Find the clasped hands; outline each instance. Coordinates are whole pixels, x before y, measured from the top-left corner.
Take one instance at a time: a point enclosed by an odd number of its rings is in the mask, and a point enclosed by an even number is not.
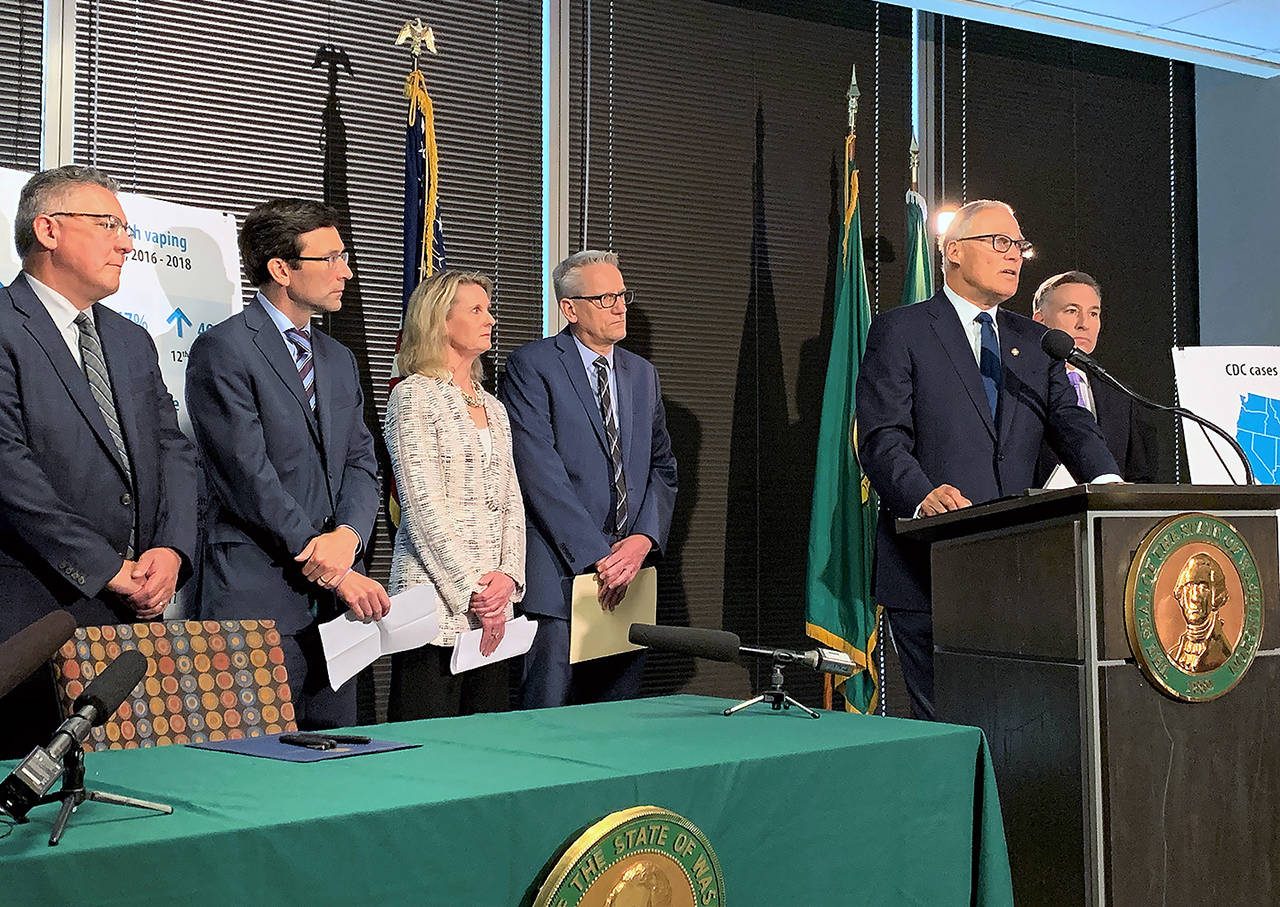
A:
[[[391,607],[388,595],[380,583],[365,576],[352,568],[360,539],[353,530],[346,526],[340,526],[333,530],[314,537],[294,559],[301,564],[303,576],[323,589],[332,590],[349,610],[362,621],[379,620],[387,615]]]
[[[503,638],[506,624],[505,609],[515,591],[515,581],[508,575],[499,571],[492,571],[483,575],[477,582],[480,590],[471,594],[470,609],[479,618],[483,632],[480,645],[481,656],[487,657],[493,653]]]
[[[119,571],[106,585],[107,590],[121,597],[136,613],[141,620],[151,620],[162,615],[165,607],[174,596],[181,565],[181,557],[175,550],[165,547],[157,547],[146,550],[135,560],[125,559]]]
[[[611,547],[611,553],[596,562],[596,579],[598,587],[598,599],[603,610],[612,612],[623,599],[629,584],[635,577],[652,547],[652,541],[645,535],[633,534],[614,543]]]

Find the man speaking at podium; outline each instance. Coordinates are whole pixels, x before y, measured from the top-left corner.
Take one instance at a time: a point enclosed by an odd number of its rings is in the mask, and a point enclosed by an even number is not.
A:
[[[973,201],[960,209],[943,236],[944,288],[927,301],[882,313],[871,324],[856,390],[859,461],[880,498],[874,591],[877,602],[885,608],[915,717],[933,719],[933,650],[928,546],[897,538],[893,519],[934,515],[1021,492],[1031,487],[1040,446],[1045,440],[1074,474],[1098,482],[1120,481],[1117,467],[1091,414],[1079,405],[1063,365],[1040,350],[1044,326],[999,307],[1016,292],[1023,259],[1031,250],[1010,207],[1001,201]]]

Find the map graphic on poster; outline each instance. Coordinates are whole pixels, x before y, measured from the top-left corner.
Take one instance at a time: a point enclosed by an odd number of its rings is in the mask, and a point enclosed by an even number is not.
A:
[[[190,347],[196,336],[242,308],[235,218],[227,213],[172,203],[143,195],[120,193],[119,198],[129,224],[134,248],[122,271],[120,291],[101,302],[145,328],[156,344],[162,376],[176,404],[180,427],[190,436],[191,428],[185,404],[185,368]],[[20,191],[31,174],[0,167],[0,285],[7,285],[22,267],[14,245],[12,220]]]
[[[1265,484],[1276,484],[1280,471],[1280,400],[1251,393],[1241,398],[1240,412],[1236,427],[1236,437],[1250,459],[1251,466],[1258,481]]]
[[[1189,347],[1172,350],[1180,404],[1233,433],[1248,458],[1257,483],[1280,484],[1280,347]],[[1213,435],[1213,446],[1199,427],[1183,419],[1183,428],[1192,481],[1199,484],[1235,484],[1244,482],[1244,471],[1238,456],[1225,441]]]

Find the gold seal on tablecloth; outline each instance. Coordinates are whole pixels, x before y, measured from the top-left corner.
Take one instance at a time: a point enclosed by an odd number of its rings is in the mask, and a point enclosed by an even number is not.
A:
[[[533,907],[704,907],[724,904],[724,880],[716,854],[702,832],[687,819],[671,811],[653,806],[638,806],[610,814],[587,828],[571,843],[543,881]]]
[[[1126,588],[1126,627],[1132,652],[1143,674],[1161,691],[1176,699],[1193,702],[1209,701],[1226,693],[1244,676],[1261,643],[1263,610],[1259,568],[1247,543],[1230,523],[1205,513],[1185,513],[1164,520],[1143,539],[1130,566]]]

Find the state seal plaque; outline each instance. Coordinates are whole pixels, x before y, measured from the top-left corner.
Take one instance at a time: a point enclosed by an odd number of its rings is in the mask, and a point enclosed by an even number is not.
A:
[[[1129,568],[1125,600],[1126,631],[1135,660],[1145,676],[1162,692],[1181,701],[1198,702],[1212,700],[1228,692],[1244,675],[1256,655],[1261,640],[1263,613],[1259,568],[1248,545],[1231,523],[1205,513],[1185,513],[1165,519],[1143,539]]]
[[[671,811],[653,806],[639,806],[611,813],[585,830],[568,848],[544,880],[533,903],[535,907],[705,907],[724,904],[724,880],[716,854],[702,832],[688,820]]]

